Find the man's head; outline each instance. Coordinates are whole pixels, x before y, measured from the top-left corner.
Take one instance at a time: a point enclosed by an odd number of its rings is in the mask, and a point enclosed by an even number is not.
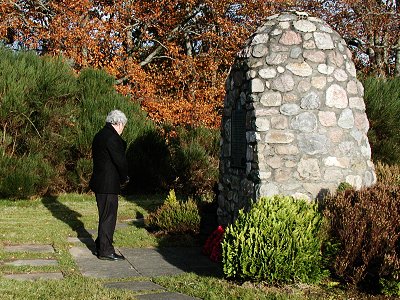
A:
[[[107,123],[111,123],[112,125],[118,133],[120,136],[127,122],[127,118],[123,112],[119,110],[112,110],[107,116],[106,121]]]

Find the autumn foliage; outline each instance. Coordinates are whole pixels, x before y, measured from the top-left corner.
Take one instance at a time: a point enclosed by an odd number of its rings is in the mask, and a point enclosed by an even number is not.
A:
[[[266,17],[284,9],[296,9],[306,11],[323,18],[350,41],[356,38],[363,43],[354,48],[359,67],[367,72],[376,71],[383,75],[399,74],[396,55],[400,56],[398,1],[374,1],[370,0],[350,1],[303,1],[277,0],[273,1],[257,0],[248,1],[214,0],[165,0],[161,1],[145,0],[138,1],[118,0],[9,0],[0,2],[0,42],[16,49],[32,49],[43,55],[64,56],[78,73],[85,67],[103,68],[116,78],[117,90],[140,104],[155,122],[196,126],[218,127],[225,90],[225,80],[236,53],[242,46],[245,40]]]

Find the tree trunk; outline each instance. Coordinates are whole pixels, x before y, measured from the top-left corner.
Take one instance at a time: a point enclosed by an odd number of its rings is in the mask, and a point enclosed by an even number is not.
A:
[[[395,52],[395,65],[394,76],[399,77],[400,77],[400,36],[397,41],[397,44],[394,50]]]
[[[374,69],[376,74],[380,77],[385,77],[384,70],[384,54],[383,41],[384,37],[380,36],[376,31],[374,34],[374,45],[376,50],[375,51],[375,64],[372,69]]]

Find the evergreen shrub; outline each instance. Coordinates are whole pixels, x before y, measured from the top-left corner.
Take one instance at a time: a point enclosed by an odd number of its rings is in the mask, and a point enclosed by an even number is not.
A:
[[[175,178],[173,187],[178,191],[186,195],[190,195],[199,198],[204,197],[209,198],[213,198],[213,188],[218,180],[219,146],[220,134],[219,130],[200,127],[194,127],[188,128],[182,127],[174,128],[174,134],[169,139],[169,146],[171,158],[171,162]]]
[[[76,78],[72,69],[63,62],[61,58],[41,58],[32,52],[22,52],[16,53],[0,47],[0,95],[0,129],[3,137],[0,142],[4,161],[12,161],[29,174],[22,174],[27,180],[24,194],[13,189],[13,184],[3,185],[3,194],[13,198],[19,195],[31,195],[35,189],[38,196],[45,190],[39,182],[33,186],[28,182],[42,180],[38,178],[33,180],[37,175],[28,173],[36,171],[34,166],[44,165],[46,169],[51,168],[52,172],[46,172],[51,178],[43,176],[43,180],[51,186],[57,185],[60,190],[64,190],[65,186],[59,179],[62,175],[69,158],[69,140],[64,133],[69,130],[71,124],[70,119],[74,106],[77,93]],[[33,162],[38,157],[42,162]],[[6,191],[6,185],[11,189]],[[20,176],[16,174],[14,180]]]
[[[323,258],[321,252],[321,248],[323,240],[320,230],[323,218],[317,210],[316,204],[309,203],[304,200],[297,199],[287,196],[276,195],[272,197],[264,197],[252,205],[248,212],[241,210],[235,222],[227,227],[222,245],[223,253],[223,267],[225,275],[230,278],[255,281],[266,281],[271,284],[290,283],[296,282],[311,283],[318,282],[329,274],[323,267]]]
[[[186,195],[200,196],[212,193],[212,187],[217,182],[218,172],[219,130],[196,128],[181,128],[173,129],[157,128],[138,104],[115,91],[115,79],[104,71],[89,68],[81,70],[80,74],[75,74],[70,66],[60,57],[41,57],[32,52],[16,52],[0,47],[0,150],[2,155],[16,161],[37,154],[41,156],[43,163],[53,171],[49,173],[52,178],[46,178],[49,189],[44,189],[37,185],[36,193],[39,197],[46,190],[51,193],[64,192],[88,192],[88,183],[91,173],[91,143],[95,134],[105,123],[106,114],[113,109],[120,109],[127,115],[128,123],[122,135],[128,144],[127,155],[131,180],[126,192],[152,192],[174,188]],[[167,133],[176,129],[175,135]],[[14,193],[11,189],[7,196]]]
[[[160,192],[169,188],[173,177],[173,173],[170,160],[170,152],[165,138],[159,129],[154,128],[145,132],[134,140],[130,145],[127,151],[127,157],[129,161],[129,175],[132,183],[129,187],[129,192],[145,192],[149,193],[154,192]]]
[[[147,117],[146,113],[141,109],[139,103],[135,102],[129,101],[127,97],[117,93],[114,87],[114,78],[102,70],[87,68],[82,71],[77,79],[80,93],[78,101],[79,105],[74,123],[76,137],[73,141],[73,146],[80,158],[91,159],[91,144],[94,136],[105,124],[105,120],[107,115],[111,110],[118,109],[124,112],[127,117],[128,121],[124,130],[122,136],[127,142],[128,149],[136,139],[146,135],[149,131],[154,130],[155,126]],[[74,173],[71,176],[79,179],[80,186],[87,183],[91,174],[91,168],[87,168],[87,164],[78,165],[74,164],[70,170]],[[134,157],[128,156],[129,169],[133,172],[141,173],[143,169],[136,169],[135,164]],[[136,184],[133,180],[130,184]]]
[[[45,190],[35,178],[35,174],[26,175],[26,186],[23,193],[12,188],[19,184],[3,184],[2,194],[11,197],[18,195],[41,195],[46,190],[53,193],[89,190],[87,184],[91,173],[91,143],[94,135],[105,123],[105,118],[109,111],[116,109],[123,110],[129,119],[123,134],[128,144],[155,127],[147,117],[145,112],[141,110],[140,105],[117,93],[114,87],[114,78],[102,70],[84,69],[79,75],[75,74],[70,66],[60,58],[40,57],[33,52],[16,52],[0,47],[0,123],[0,147],[3,157],[3,165],[7,165],[6,161],[13,161],[17,165],[24,163],[35,165],[32,161],[38,155],[43,162],[37,162],[37,167],[43,165],[52,170],[47,173],[51,178],[44,176],[43,181],[49,184]],[[33,167],[25,169],[30,173],[36,171]],[[19,180],[19,175],[15,174],[13,181]],[[7,173],[8,169],[4,166],[5,170],[0,172]],[[31,180],[36,181],[35,185],[30,184]],[[4,190],[9,187],[9,191]]]
[[[374,163],[376,175],[377,177],[377,181],[389,185],[395,185],[399,186],[400,184],[400,166],[399,164],[391,165],[386,164],[379,161]]]
[[[364,80],[366,111],[370,124],[370,128],[368,134],[369,141],[372,149],[372,157],[374,161],[380,161],[389,164],[396,164],[400,163],[400,81],[399,77],[386,79],[371,77]]]
[[[400,268],[399,246],[400,230],[399,224],[400,214],[400,186],[378,182],[374,186],[358,190],[348,189],[326,198],[324,212],[329,225],[329,235],[331,240],[337,242],[339,246],[338,251],[331,263],[332,273],[345,282],[373,290],[379,289],[379,281],[383,279],[388,280],[397,280]]]
[[[176,198],[175,191],[171,190],[168,196],[162,205],[154,212],[148,215],[145,221],[146,226],[152,229],[172,234],[191,233],[199,233],[200,217],[196,202],[190,198],[186,201],[183,201]]]
[[[0,159],[0,177],[2,178],[0,182],[0,197],[5,198],[16,199],[21,198],[26,199],[37,195],[38,191],[45,192],[52,177],[52,168],[43,158],[40,154],[37,155],[31,155],[20,158],[2,156]]]
[[[386,295],[391,296],[395,296],[400,297],[400,274],[397,274],[397,276],[395,276],[389,279],[383,278],[380,279],[379,283],[381,292]]]

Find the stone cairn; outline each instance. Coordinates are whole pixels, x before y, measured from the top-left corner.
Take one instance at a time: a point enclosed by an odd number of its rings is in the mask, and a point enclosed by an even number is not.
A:
[[[369,126],[363,98],[364,89],[356,77],[356,70],[345,41],[321,19],[309,16],[303,12],[286,12],[271,17],[250,37],[245,46],[238,54],[227,80],[221,131],[220,179],[218,201],[218,216],[220,224],[227,225],[235,220],[240,209],[249,207],[250,202],[265,196],[279,194],[314,200],[336,190],[340,183],[347,182],[357,189],[372,185],[376,180],[367,133]]]

